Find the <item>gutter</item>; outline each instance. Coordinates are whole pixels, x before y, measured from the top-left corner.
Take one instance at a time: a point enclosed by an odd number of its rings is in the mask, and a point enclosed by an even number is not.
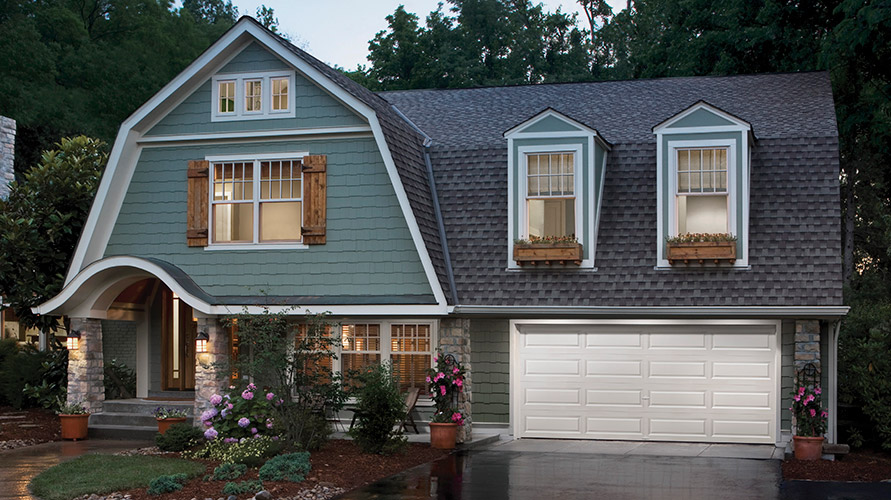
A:
[[[424,150],[424,160],[427,172],[427,178],[440,239],[445,267],[450,290],[450,297],[453,304],[458,305],[458,298],[453,270],[449,251],[441,208],[438,197],[429,151],[433,141],[429,136],[395,106],[391,104],[390,108],[414,130],[424,138],[423,144]]]
[[[837,320],[846,315],[850,308],[846,306],[766,306],[712,307],[643,307],[575,306],[487,306],[459,305],[454,308],[454,314],[485,316],[495,316],[512,315],[522,317],[546,317],[550,316],[571,317],[591,317],[589,316],[624,318],[634,317],[647,318],[683,318],[706,317],[747,318],[765,319],[772,318],[805,319],[805,318]]]

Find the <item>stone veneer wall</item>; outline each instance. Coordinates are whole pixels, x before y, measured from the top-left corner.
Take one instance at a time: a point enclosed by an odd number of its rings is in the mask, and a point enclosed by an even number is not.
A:
[[[80,331],[79,349],[69,351],[68,374],[68,403],[81,402],[91,414],[101,412],[105,398],[104,385],[104,364],[102,346],[102,323],[99,319],[83,318],[71,318],[70,328],[74,331]]]
[[[211,408],[210,399],[214,394],[222,394],[228,389],[229,361],[229,332],[221,324],[217,318],[212,318],[199,317],[197,330],[207,332],[209,339],[207,348],[208,352],[196,354],[195,391],[194,413],[196,426],[201,426],[201,414],[206,410]]]
[[[822,370],[821,364],[820,347],[820,322],[817,320],[806,320],[802,321],[796,321],[795,328],[795,345],[794,364],[796,373],[809,363],[813,363],[818,370]]]
[[[457,441],[460,443],[472,441],[472,373],[470,334],[470,320],[461,318],[448,318],[441,321],[439,329],[439,347],[444,354],[452,354],[464,367],[466,374],[463,386],[463,392],[459,395],[458,404],[458,409],[463,411],[465,416],[465,425],[459,429]]]
[[[134,321],[112,320],[102,320],[101,324],[102,328],[102,343],[105,363],[110,363],[113,359],[119,364],[124,364],[129,368],[135,370],[137,361],[136,346],[136,324]]]
[[[14,179],[14,163],[15,149],[16,121],[10,118],[0,116],[0,199],[6,199],[9,193],[9,185]]]

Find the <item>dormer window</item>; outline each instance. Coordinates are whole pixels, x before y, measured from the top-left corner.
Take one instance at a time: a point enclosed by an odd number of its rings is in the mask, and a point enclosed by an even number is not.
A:
[[[727,187],[728,165],[726,148],[683,148],[676,150],[677,160],[676,218],[677,233],[729,233],[729,199]]]
[[[228,121],[295,117],[295,95],[291,91],[294,84],[294,72],[267,72],[217,75],[212,78],[213,105],[211,121]]]
[[[535,153],[526,155],[527,173],[527,233],[530,238],[567,237],[577,234],[576,226],[575,167],[575,152],[558,152],[556,153]]]

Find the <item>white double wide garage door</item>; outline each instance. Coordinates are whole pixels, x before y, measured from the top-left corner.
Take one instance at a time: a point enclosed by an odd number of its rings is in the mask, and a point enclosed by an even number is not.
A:
[[[541,323],[517,323],[513,329],[512,378],[515,435],[522,437],[747,443],[775,443],[777,430],[778,378],[777,323],[746,324],[626,325],[582,324],[551,324]]]

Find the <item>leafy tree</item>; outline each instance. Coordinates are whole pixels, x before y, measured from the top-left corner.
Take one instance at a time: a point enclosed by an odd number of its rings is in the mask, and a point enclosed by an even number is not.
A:
[[[183,0],[183,9],[189,12],[197,21],[212,24],[221,24],[231,26],[238,19],[238,9],[232,5],[231,0]]]
[[[38,327],[43,331],[56,330],[58,318],[33,314],[30,309],[61,292],[65,272],[81,232],[107,158],[103,142],[83,136],[62,139],[55,150],[44,152],[40,163],[29,171],[21,182],[12,183],[8,199],[0,202],[0,294],[14,311],[24,327]]]

